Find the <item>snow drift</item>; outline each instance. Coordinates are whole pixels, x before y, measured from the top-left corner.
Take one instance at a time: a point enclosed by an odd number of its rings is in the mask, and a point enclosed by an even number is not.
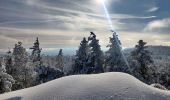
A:
[[[78,75],[65,77],[37,86],[30,88],[12,92],[0,95],[0,100],[170,100],[170,92],[162,90],[160,90],[145,84],[141,82],[132,76],[122,73],[118,73],[112,72],[114,73],[107,73],[92,75]]]

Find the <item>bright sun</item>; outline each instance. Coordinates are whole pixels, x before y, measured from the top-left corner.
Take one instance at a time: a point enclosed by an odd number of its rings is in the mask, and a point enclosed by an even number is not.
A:
[[[106,0],[96,0],[97,3],[100,4],[104,2]]]

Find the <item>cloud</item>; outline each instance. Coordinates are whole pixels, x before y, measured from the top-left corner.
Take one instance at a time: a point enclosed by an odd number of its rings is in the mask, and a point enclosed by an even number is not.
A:
[[[15,42],[16,44],[18,40],[10,37],[6,36],[0,34],[0,49],[6,49],[11,48],[9,49],[13,48],[14,44]],[[2,52],[1,50],[0,52]],[[4,52],[6,52],[5,50]]]
[[[97,4],[96,0],[3,0],[5,1],[0,0],[0,35],[3,35],[2,40],[8,38],[12,39],[12,42],[6,43],[12,45],[18,41],[22,41],[26,48],[30,47],[35,40],[35,37],[39,37],[41,41],[41,47],[51,50],[47,48],[70,47],[78,47],[79,43],[83,37],[88,37],[90,31],[94,31],[97,35],[98,39],[100,39],[100,42],[103,48],[108,44],[109,40],[108,38],[112,35],[109,31],[109,27],[102,5]],[[142,33],[143,39],[148,39],[148,42],[157,43],[150,41],[147,37],[152,37],[154,30],[162,30],[158,32],[168,31],[169,26],[168,22],[169,10],[167,5],[163,6],[164,2],[157,0],[158,1],[152,0],[108,0],[107,5],[110,15],[114,29],[118,32],[124,45],[122,46],[127,47],[131,46],[136,43]],[[0,48],[4,49],[9,46],[2,45],[3,41],[0,40]],[[163,39],[155,38],[158,40],[163,41],[164,37]],[[164,42],[156,42],[159,44]],[[129,36],[133,37],[130,40]]]
[[[25,28],[34,29],[38,28],[38,29],[42,28],[43,29],[56,29],[71,30],[69,31],[76,30],[82,30],[92,29],[92,30],[96,29],[100,29],[102,30],[107,28],[108,27],[106,19],[103,10],[99,9],[98,5],[95,5],[95,0],[94,0],[92,4],[91,0],[84,1],[82,0],[75,0],[74,2],[69,0],[56,0],[58,1],[49,0],[48,2],[44,0],[25,0],[21,1],[17,0],[12,0],[18,5],[17,7],[12,4],[13,3],[7,0],[8,4],[7,6],[10,6],[10,8],[3,6],[1,8],[9,9],[5,12],[2,12],[2,13],[1,17],[4,13],[8,13],[1,19],[4,19],[8,21],[0,21],[0,26],[7,27]],[[129,14],[117,13],[111,13],[112,22],[113,22],[115,30],[117,29],[121,29],[122,28],[120,24],[119,20],[126,19],[126,20],[131,19],[149,19],[157,17],[155,16],[138,16]],[[115,4],[115,1],[118,2],[118,0],[114,0]],[[13,12],[11,15],[11,10]],[[79,22],[81,22],[81,26],[80,24]]]
[[[0,27],[0,49],[5,49],[9,47],[13,48],[13,45],[19,41],[23,42],[24,46],[24,47],[28,48],[32,46],[34,42],[36,37],[39,37],[41,43],[41,47],[46,48],[66,47],[72,47],[70,46],[77,47],[80,41],[83,37],[82,32],[70,31],[72,32],[68,31],[58,30],[54,30],[48,29],[50,30],[44,29],[26,29],[14,28],[4,27]],[[86,35],[87,36],[89,33],[86,34]],[[84,36],[85,38],[85,35]]]
[[[151,32],[118,32],[118,35],[121,37],[119,37],[122,43],[122,46],[125,47],[134,47],[137,43],[138,41],[142,39],[143,40],[147,42],[147,45],[161,45],[168,46],[170,42],[170,35],[168,34],[158,34]]]
[[[161,32],[159,31],[165,32],[166,30],[170,30],[170,18],[165,18],[167,19],[155,20],[148,23],[148,25],[143,29],[146,31],[156,31]]]
[[[151,8],[146,11],[149,12],[154,12],[158,10],[160,8],[158,7],[151,7]]]

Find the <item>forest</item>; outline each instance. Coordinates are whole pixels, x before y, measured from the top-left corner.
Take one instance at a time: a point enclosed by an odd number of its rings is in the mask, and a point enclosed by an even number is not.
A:
[[[40,48],[40,42],[38,36],[30,49],[32,53],[28,53],[22,42],[15,43],[13,50],[6,51],[6,54],[1,57],[0,62],[0,93],[3,93],[22,89],[42,84],[58,78],[71,75],[88,74],[95,74],[109,72],[122,72],[127,73],[135,77],[145,83],[161,89],[167,90],[170,89],[170,66],[169,59],[170,61],[170,56],[169,52],[170,48],[165,46],[148,46],[144,40],[135,41],[137,42],[134,48],[122,49],[121,45],[121,41],[120,41],[116,32],[112,32],[113,36],[109,38],[110,42],[107,46],[107,51],[102,50],[96,35],[94,32],[90,32],[90,36],[86,38],[86,37],[83,38],[76,52],[76,55],[68,56],[64,55],[63,50],[64,49],[60,49],[58,55],[54,56],[42,55],[43,48]]]

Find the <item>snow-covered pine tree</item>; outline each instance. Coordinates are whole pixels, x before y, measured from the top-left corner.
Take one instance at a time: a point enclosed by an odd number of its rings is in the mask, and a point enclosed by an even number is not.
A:
[[[76,53],[75,57],[75,61],[73,69],[73,74],[84,74],[89,70],[86,68],[89,68],[85,66],[87,66],[87,60],[89,48],[88,46],[88,42],[85,37],[84,37],[80,44],[79,48]]]
[[[33,60],[33,64],[35,62],[39,62],[40,64],[41,60],[41,52],[42,48],[41,50],[39,46],[40,45],[38,37],[37,37],[35,42],[34,43],[33,47],[29,48],[32,50],[31,57],[32,62]]]
[[[11,74],[14,78],[16,81],[14,85],[13,86],[13,90],[21,89],[24,88],[29,87],[30,81],[31,80],[27,80],[29,79],[27,78],[32,76],[28,75],[28,73],[30,69],[27,65],[28,63],[27,64],[28,60],[28,53],[27,53],[25,48],[22,46],[22,42],[18,42],[18,44],[15,44],[15,46],[13,50],[13,61],[12,74]]]
[[[37,36],[35,43],[34,41],[33,47],[29,48],[32,50],[30,59],[31,61],[29,62],[32,62],[32,65],[36,73],[36,82],[34,83],[38,84],[42,83],[41,80],[43,79],[40,78],[41,74],[45,73],[44,68],[45,70],[45,67],[42,62],[41,54],[41,50],[42,50],[40,47],[40,45],[38,37]]]
[[[45,67],[47,66],[41,66],[39,71],[42,73],[39,73],[39,79],[38,77],[39,81],[38,79],[39,83],[39,84],[47,82],[61,77],[64,76],[64,73],[60,70],[53,68],[52,68],[49,66]]]
[[[106,47],[109,47],[109,49],[110,50],[106,51],[106,56],[105,63],[106,71],[110,71],[108,72],[114,71],[123,72],[127,72],[128,67],[127,66],[124,60],[122,53],[122,48],[120,47],[121,43],[120,40],[119,40],[117,35],[116,34],[116,38],[113,32],[113,37],[110,37],[110,44]]]
[[[95,38],[97,37],[96,36],[92,31],[90,35],[88,38],[90,50],[89,49],[88,61],[88,65],[87,65],[89,68],[87,73],[100,73],[104,72],[103,66],[104,62],[103,60],[104,58],[103,53],[101,49],[99,44],[99,40]]]
[[[139,40],[138,45],[136,45],[134,51],[131,52],[132,62],[132,63],[131,67],[133,68],[133,72],[134,76],[135,76],[139,79],[147,83],[151,83],[150,82],[152,78],[152,76],[154,72],[154,68],[152,68],[153,66],[153,61],[151,55],[151,53],[145,48],[147,48],[146,44],[148,44],[142,40]]]
[[[12,86],[15,82],[12,76],[6,73],[5,64],[4,63],[4,59],[2,58],[0,58],[1,59],[0,62],[0,93],[9,92],[11,91]]]
[[[60,49],[56,59],[57,60],[56,69],[61,69],[59,70],[63,71],[64,65],[64,60],[63,53],[62,49]]]
[[[33,66],[36,72],[36,85],[39,84],[55,79],[63,76],[64,75],[62,71],[61,70],[57,70],[53,68],[52,68],[49,66],[45,66],[42,61],[41,52],[42,49],[40,49],[40,45],[38,37],[37,38],[33,46],[34,47],[29,48],[32,50],[31,57],[32,66]],[[62,55],[62,51],[61,52],[60,50],[59,55]]]
[[[6,55],[5,57],[5,61],[6,71],[8,74],[12,75],[13,69],[12,70],[13,66],[12,54],[13,53],[9,50]]]

